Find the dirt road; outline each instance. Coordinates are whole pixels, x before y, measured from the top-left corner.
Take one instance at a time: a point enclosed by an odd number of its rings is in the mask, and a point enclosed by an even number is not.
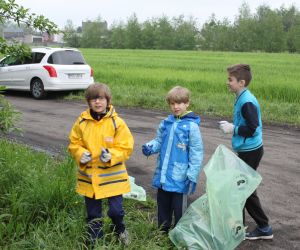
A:
[[[258,170],[263,177],[263,181],[258,190],[266,212],[269,216],[274,232],[274,240],[254,242],[244,241],[237,249],[300,249],[300,130],[277,126],[264,126],[264,140],[265,154]],[[23,129],[23,136],[16,135],[12,136],[17,140],[32,146],[37,149],[45,150],[53,154],[64,154],[68,139],[68,134],[75,119],[87,107],[84,102],[63,101],[52,98],[45,100],[37,101],[24,94],[9,93],[6,97],[23,115],[19,126]],[[116,107],[117,112],[128,124],[135,138],[135,149],[133,155],[127,164],[130,175],[135,176],[137,184],[142,185],[147,191],[153,195],[155,190],[151,188],[151,179],[155,163],[155,157],[146,158],[141,155],[141,145],[154,137],[159,121],[165,117],[166,113],[137,109],[128,109]],[[230,148],[230,139],[222,136],[218,129],[217,123],[218,119],[202,117],[201,130],[205,147],[205,164],[218,145],[223,144]],[[200,185],[196,194],[192,196],[192,200],[197,198],[203,193],[205,178],[203,174],[200,178]],[[252,221],[248,216],[247,220],[250,228],[255,227]]]

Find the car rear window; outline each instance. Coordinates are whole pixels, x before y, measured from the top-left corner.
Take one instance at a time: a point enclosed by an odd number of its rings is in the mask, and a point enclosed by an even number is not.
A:
[[[55,52],[51,55],[49,57],[47,62],[50,64],[70,65],[79,64],[86,64],[84,59],[81,53],[77,51],[70,50],[67,50],[63,51],[59,51]]]

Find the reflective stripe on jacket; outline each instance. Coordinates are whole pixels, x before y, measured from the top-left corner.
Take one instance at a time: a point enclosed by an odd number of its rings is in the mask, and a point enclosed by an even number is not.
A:
[[[125,163],[131,154],[133,150],[134,141],[131,133],[125,122],[119,117],[111,105],[108,113],[98,122],[91,117],[89,109],[83,112],[78,118],[74,124],[69,136],[70,142],[68,149],[77,163],[79,167],[77,175],[77,184],[76,191],[80,194],[92,198],[94,195],[96,199],[106,198],[130,192],[130,185]],[[111,161],[104,163],[100,160],[101,151],[102,147],[108,149],[112,156]],[[87,151],[91,152],[92,160],[86,164],[80,164],[80,161],[82,154]]]

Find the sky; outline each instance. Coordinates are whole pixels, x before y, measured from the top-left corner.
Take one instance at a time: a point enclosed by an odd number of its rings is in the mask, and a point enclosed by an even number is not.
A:
[[[75,27],[81,26],[82,21],[91,20],[91,21],[101,17],[102,20],[106,20],[109,27],[115,22],[126,21],[134,12],[140,22],[165,15],[171,18],[182,14],[186,17],[193,16],[201,26],[214,13],[217,19],[220,20],[227,18],[232,21],[238,13],[238,11],[244,1],[232,0],[77,0],[20,0],[16,0],[16,3],[26,8],[29,8],[31,13],[35,13],[44,16],[52,21],[62,28],[66,25],[68,19],[72,20]],[[293,4],[300,10],[300,0],[246,0],[253,14],[258,6],[265,4],[274,9],[282,6],[289,7]]]

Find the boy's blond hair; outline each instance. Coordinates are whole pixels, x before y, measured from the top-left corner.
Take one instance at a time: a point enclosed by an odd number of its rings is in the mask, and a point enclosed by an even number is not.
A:
[[[98,98],[99,96],[103,96],[105,97],[107,101],[107,105],[110,105],[111,99],[111,93],[110,89],[106,84],[102,83],[96,83],[92,84],[86,89],[85,94],[85,98],[88,103],[89,103],[90,100]]]
[[[190,92],[187,88],[179,86],[175,86],[177,87],[173,87],[168,93],[166,97],[166,100],[168,104],[177,103],[189,103],[190,99]]]

